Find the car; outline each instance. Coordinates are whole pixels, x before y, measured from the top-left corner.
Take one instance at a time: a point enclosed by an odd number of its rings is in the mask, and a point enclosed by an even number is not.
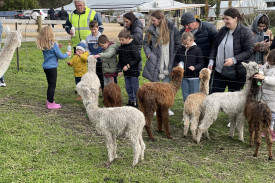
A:
[[[119,23],[122,27],[124,25],[123,16],[123,15],[127,13],[124,13],[122,14],[117,17],[117,23]],[[147,15],[137,12],[133,12],[135,16],[139,19],[145,19],[145,16]]]
[[[24,10],[20,10],[16,11],[16,12],[14,16],[15,19],[22,19],[23,18]]]
[[[26,10],[24,13],[23,17],[25,18],[23,19],[31,19],[31,16],[32,10]]]
[[[41,16],[42,18],[42,20],[48,19],[48,12],[47,14],[48,10],[46,9],[33,9],[32,14],[31,12],[31,17],[36,20],[37,18],[37,16]]]

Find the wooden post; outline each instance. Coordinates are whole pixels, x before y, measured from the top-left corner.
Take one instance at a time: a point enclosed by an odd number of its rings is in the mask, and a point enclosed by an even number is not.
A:
[[[42,16],[37,16],[38,32],[39,34],[42,28]]]
[[[18,46],[16,50],[17,58],[17,69],[19,72],[19,50]],[[18,27],[18,23],[16,21],[15,28],[17,32]]]

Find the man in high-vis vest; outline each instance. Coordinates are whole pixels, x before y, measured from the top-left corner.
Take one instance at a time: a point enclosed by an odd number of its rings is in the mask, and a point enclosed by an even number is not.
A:
[[[69,14],[69,16],[66,21],[65,29],[68,34],[72,35],[71,44],[74,48],[74,50],[76,46],[81,40],[85,40],[88,35],[92,33],[91,32],[89,28],[89,22],[93,20],[95,20],[98,22],[99,30],[102,33],[104,29],[103,26],[100,15],[86,6],[86,0],[74,0],[76,10]],[[70,29],[73,27],[75,28],[75,36],[73,36],[74,35],[74,31]]]

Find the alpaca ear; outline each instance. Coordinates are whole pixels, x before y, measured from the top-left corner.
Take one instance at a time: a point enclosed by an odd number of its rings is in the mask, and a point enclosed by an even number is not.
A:
[[[242,64],[246,69],[248,66],[248,64],[244,62],[242,62]]]

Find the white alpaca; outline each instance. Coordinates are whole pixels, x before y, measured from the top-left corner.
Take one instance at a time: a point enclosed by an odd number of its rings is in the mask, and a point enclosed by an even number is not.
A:
[[[200,91],[202,92],[195,93],[188,96],[184,104],[184,109],[183,113],[184,119],[184,136],[186,137],[187,135],[190,123],[191,123],[191,127],[190,127],[193,138],[193,140],[196,140],[196,133],[199,121],[203,116],[202,105],[205,98],[209,93],[209,83],[211,72],[209,69],[205,68],[200,71],[199,79],[200,77]],[[209,135],[207,130],[206,133],[207,137],[209,140]]]
[[[92,56],[94,55],[90,55],[88,58],[88,69],[87,73],[86,73],[82,76],[81,81],[76,85],[79,85],[75,87],[80,88],[81,88],[82,85],[84,85],[88,87],[90,89],[94,88],[99,89],[100,87],[100,81],[97,75],[96,74],[96,65],[97,59]],[[81,92],[81,91],[82,90],[78,91]],[[79,95],[81,95],[80,92]]]
[[[2,77],[7,70],[13,57],[14,52],[16,48],[21,46],[21,38],[22,40],[21,30],[16,30],[18,31],[10,32],[9,32],[6,39],[5,44],[1,52],[0,57],[0,77]]]
[[[117,158],[116,150],[117,148],[116,140],[117,136],[124,135],[130,139],[134,153],[134,156],[132,166],[134,166],[140,161],[144,160],[144,154],[145,146],[144,142],[142,138],[142,134],[143,128],[145,124],[145,118],[142,112],[135,108],[126,106],[122,107],[104,108],[98,108],[98,93],[99,89],[97,88],[90,90],[90,88],[82,84],[80,89],[78,84],[77,86],[77,92],[82,96],[84,106],[86,107],[86,111],[89,118],[95,125],[97,131],[101,134],[105,135],[106,139],[106,144],[108,151],[109,163],[110,163]]]
[[[249,79],[251,76],[258,72],[258,64],[255,62],[249,62],[248,64],[242,63],[246,69],[247,74],[246,77],[246,83],[244,87],[241,91],[233,92],[224,92],[214,93],[206,97],[203,104],[204,116],[198,128],[197,137],[196,136],[197,143],[199,143],[202,135],[202,133],[206,132],[208,129],[217,118],[220,110],[221,110],[229,116],[229,120],[231,124],[230,127],[230,135],[233,139],[234,135],[236,126],[239,133],[239,140],[244,142],[243,134],[244,122],[245,118],[244,114],[244,110],[247,98],[247,96],[251,86],[251,82]]]

